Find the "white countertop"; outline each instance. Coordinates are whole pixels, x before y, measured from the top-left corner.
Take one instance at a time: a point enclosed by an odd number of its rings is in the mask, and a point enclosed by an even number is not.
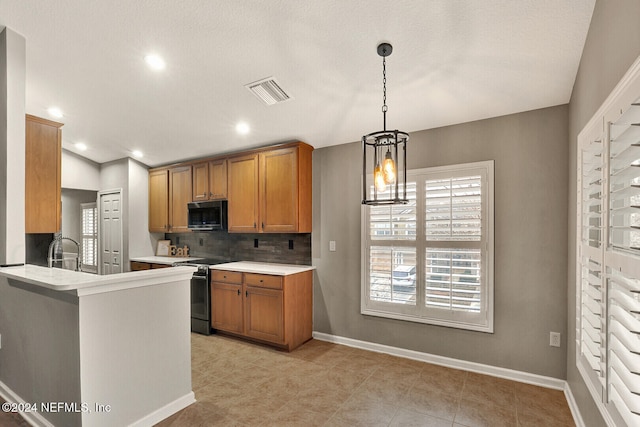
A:
[[[187,262],[196,261],[204,258],[201,257],[179,257],[157,256],[147,256],[145,257],[138,257],[130,258],[130,261],[142,262],[149,263],[164,264],[171,265],[177,262]]]
[[[71,291],[75,290],[78,296],[153,285],[178,280],[190,280],[194,267],[183,266],[166,269],[155,269],[107,275],[99,275],[56,268],[49,268],[27,264],[22,266],[6,267],[0,268],[0,275],[21,282],[59,291]]]
[[[243,262],[234,262],[222,264],[212,265],[210,269],[229,271],[264,274],[284,276],[296,274],[307,271],[314,270],[315,266],[271,263],[241,261]]]

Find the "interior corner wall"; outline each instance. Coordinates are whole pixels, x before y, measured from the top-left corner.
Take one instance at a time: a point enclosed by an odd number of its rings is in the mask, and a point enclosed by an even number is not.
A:
[[[62,168],[61,185],[62,188],[84,190],[89,190],[98,191],[100,188],[100,165],[90,160],[63,149],[62,151],[61,170]],[[63,134],[64,136],[64,127]]]
[[[352,143],[317,149],[313,152],[313,212],[312,259],[316,268],[314,284],[314,331],[448,357],[562,379],[566,373],[566,338],[561,348],[549,347],[549,331],[556,331],[567,337],[567,295],[566,291],[567,221],[568,105],[564,105],[430,130],[411,132],[408,147],[408,168],[412,169],[490,160],[495,160],[495,332],[491,334],[370,316],[360,314],[361,277],[361,143]],[[330,240],[336,241],[337,251],[329,252]]]
[[[129,251],[130,257],[138,257],[155,255],[155,250],[157,245],[158,237],[162,237],[162,235],[148,233],[148,214],[149,210],[148,195],[148,171],[147,167],[133,159],[129,159],[129,202],[128,206],[129,228]]]
[[[637,25],[640,14],[640,3],[636,0],[597,0],[573,90],[569,108],[569,137],[570,153],[568,169],[569,176],[568,247],[568,325],[567,380],[587,426],[600,426],[605,424],[576,367],[576,350],[575,346],[576,332],[576,299],[576,201],[577,136],[640,54],[640,26]]]
[[[26,62],[26,43],[25,38],[6,27],[0,33],[0,264],[15,264],[24,263],[26,250],[25,239],[25,112]]]

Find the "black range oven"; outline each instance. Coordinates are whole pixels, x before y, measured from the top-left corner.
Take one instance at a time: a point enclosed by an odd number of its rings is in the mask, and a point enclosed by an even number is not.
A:
[[[193,275],[191,281],[191,331],[207,335],[211,334],[210,279],[210,270],[208,265],[198,265],[197,270]]]
[[[228,262],[212,259],[202,259],[193,262],[177,263],[173,265],[184,265],[197,267],[197,270],[193,273],[190,284],[191,288],[191,331],[206,335],[211,335],[211,308],[210,265],[218,264]]]

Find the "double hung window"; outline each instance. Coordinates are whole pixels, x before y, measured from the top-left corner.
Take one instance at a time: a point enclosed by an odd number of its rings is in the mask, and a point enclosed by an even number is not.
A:
[[[82,256],[82,271],[97,273],[97,212],[96,203],[87,203],[85,204],[81,204],[82,216],[82,240],[81,244]]]
[[[493,330],[493,161],[407,171],[407,196],[409,203],[405,205],[363,206],[362,231],[362,289],[361,312],[365,314],[488,332]]]

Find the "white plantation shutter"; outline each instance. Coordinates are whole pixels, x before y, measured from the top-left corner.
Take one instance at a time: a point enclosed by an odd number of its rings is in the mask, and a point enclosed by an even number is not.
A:
[[[610,230],[609,235],[611,245],[616,248],[626,250],[640,250],[640,106],[636,105],[610,127]]]
[[[363,281],[361,311],[366,314],[489,332],[493,329],[492,251],[493,247],[493,162],[482,162],[471,164],[449,166],[409,171],[407,185],[408,205],[364,206],[362,226],[363,245],[362,268]]]
[[[426,235],[428,240],[481,240],[481,176],[468,176],[455,178],[428,180],[425,185],[426,207]]]
[[[639,99],[628,105],[622,114],[619,107],[614,106],[604,114],[603,120],[584,130],[579,137],[577,245],[578,280],[577,293],[578,312],[577,333],[577,366],[609,425],[640,426],[640,104]],[[640,79],[636,89],[640,91]]]
[[[82,271],[91,272],[97,273],[97,210],[96,203],[88,203],[86,204],[81,204],[82,214]]]

